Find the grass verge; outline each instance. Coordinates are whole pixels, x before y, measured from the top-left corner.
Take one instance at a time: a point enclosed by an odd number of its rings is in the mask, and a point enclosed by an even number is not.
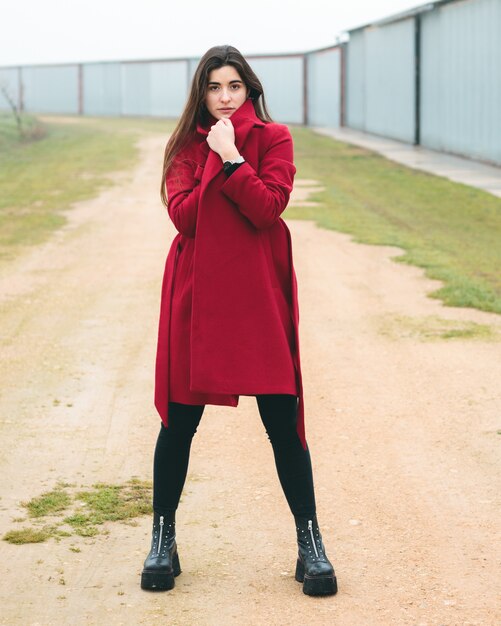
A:
[[[324,191],[314,192],[309,199],[321,203],[319,207],[289,207],[283,217],[294,219],[307,219],[316,221],[319,226],[352,234],[355,241],[401,247],[405,252],[394,260],[424,268],[429,277],[443,281],[444,285],[430,295],[451,306],[470,307],[501,314],[501,199],[481,190],[397,164],[376,153],[353,145],[342,143],[300,127],[292,127],[298,177],[317,180],[325,187]]]
[[[481,324],[471,321],[446,319],[436,316],[413,317],[402,315],[391,315],[385,314],[379,321],[379,333],[394,340],[411,339],[417,339],[421,341],[439,341],[446,340],[450,341],[466,339],[468,340],[499,341],[500,337],[496,330],[485,324]]]
[[[428,276],[443,282],[443,286],[430,295],[451,306],[470,307],[501,314],[501,200],[481,190],[399,165],[371,151],[325,137],[305,128],[292,127],[298,177],[317,179],[326,190],[313,193],[311,199],[320,202],[320,206],[289,207],[284,214],[285,218],[314,220],[322,227],[353,234],[355,241],[401,247],[405,252],[394,260],[424,268]],[[83,117],[70,119],[65,123],[47,121],[42,132],[34,132],[32,141],[20,141],[15,137],[14,120],[3,114],[0,119],[0,260],[14,257],[21,247],[38,243],[66,221],[65,213],[73,202],[93,196],[113,182],[108,173],[129,168],[137,161],[136,139],[148,132],[169,134],[175,122],[161,119]],[[36,126],[34,120],[25,119],[25,127]],[[159,177],[163,154],[159,154]]]
[[[138,154],[136,142],[139,136],[151,132],[169,132],[173,122],[153,119],[95,118],[76,118],[65,123],[53,121],[39,122],[34,116],[23,115],[23,125],[27,128],[36,129],[21,140],[17,136],[13,117],[5,113],[0,113],[0,187],[2,191],[0,198],[0,261],[12,259],[22,248],[43,242],[52,231],[66,223],[65,213],[73,203],[98,195],[100,191],[114,183],[109,173],[129,169],[137,162]],[[159,153],[159,179],[161,171],[161,160],[163,155]]]

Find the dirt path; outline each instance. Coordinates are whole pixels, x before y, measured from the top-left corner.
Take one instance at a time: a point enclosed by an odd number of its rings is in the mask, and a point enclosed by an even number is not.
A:
[[[193,444],[189,475],[178,513],[178,545],[183,571],[172,591],[154,595],[139,589],[140,571],[149,546],[151,521],[144,516],[136,527],[110,522],[110,535],[18,546],[0,542],[0,558],[6,573],[0,579],[1,624],[31,625],[103,624],[258,625],[493,625],[500,622],[499,475],[501,344],[498,340],[428,340],[421,333],[439,318],[487,323],[501,333],[500,316],[444,307],[424,295],[436,286],[417,269],[392,262],[396,249],[356,244],[343,234],[321,230],[310,222],[290,221],[299,286],[306,429],[313,460],[319,519],[327,549],[338,576],[339,594],[326,598],[307,598],[293,578],[296,552],[294,524],[278,482],[270,445],[261,424],[254,398],[242,397],[238,408],[208,406]],[[153,448],[160,422],[153,405],[153,370],[161,276],[168,246],[175,233],[157,196],[164,137],[148,137],[141,142],[143,159],[135,172],[117,177],[119,184],[96,199],[75,205],[68,227],[0,273],[2,359],[0,366],[1,502],[0,533],[17,526],[13,519],[23,514],[19,503],[53,487],[58,479],[91,486],[96,480],[122,482],[133,476],[151,479]],[[79,554],[69,550],[70,543],[81,548]]]

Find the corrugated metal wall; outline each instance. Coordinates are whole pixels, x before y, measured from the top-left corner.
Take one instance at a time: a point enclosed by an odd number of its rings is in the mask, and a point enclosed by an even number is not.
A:
[[[22,68],[22,77],[24,109],[28,111],[59,113],[79,114],[79,65],[30,67]]]
[[[173,61],[169,62],[154,62],[150,64],[151,82],[151,95],[150,114],[156,116],[177,117],[181,112],[183,108],[189,88],[188,75],[188,63],[185,61]]]
[[[306,55],[307,71],[307,89],[308,107],[307,124],[314,126],[338,127],[340,125],[341,103],[341,49],[339,46],[334,48],[312,52]]]
[[[277,122],[337,127],[342,114],[346,126],[383,136],[501,164],[501,0],[437,0],[390,18],[349,31],[350,39],[347,44],[301,54],[246,56],[251,66],[262,81],[270,114]],[[181,114],[199,58],[129,62],[69,64],[56,66],[29,66],[18,68],[0,68],[0,81],[6,84],[12,97],[23,105],[25,111],[97,115],[133,115],[177,117]],[[0,93],[0,111],[9,107]]]
[[[464,155],[501,164],[501,0],[464,0],[439,7],[421,18],[422,45],[421,64],[421,144],[428,147]]]
[[[380,27],[367,29],[365,33],[366,41],[365,47],[366,81],[366,110],[365,127],[368,132],[412,143],[414,136],[415,109],[414,52],[414,20],[408,19]]]
[[[347,125],[368,132],[408,142],[413,142],[415,129],[414,33],[415,26],[413,18],[376,27],[371,27],[355,32],[348,45],[347,76]]]
[[[303,72],[303,55],[286,57],[268,57],[256,58],[248,57],[249,63],[259,78],[263,86],[268,109],[272,118],[283,123],[303,124],[303,93],[304,89]]]
[[[182,110],[188,88],[187,61],[109,63],[83,64],[83,113],[91,115],[141,115],[165,117],[177,117]]]
[[[120,63],[102,63],[100,64],[83,64],[83,113],[90,115],[108,115],[117,116],[122,113],[121,104],[121,90],[122,80]]]
[[[411,143],[418,141],[422,146],[501,164],[501,0],[440,0],[415,9],[413,15],[390,18],[379,24],[369,25],[351,31],[347,50],[346,73],[346,126]]]
[[[177,118],[182,112],[199,59],[185,59],[181,60],[87,63],[73,65],[47,66],[27,66],[19,68],[0,68],[0,77],[9,85],[9,91],[16,102],[19,102],[19,70],[24,91],[23,110],[27,112],[40,113],[50,112],[71,114],[106,115],[156,116]],[[304,54],[245,57],[262,82],[269,111],[273,118],[283,123],[303,123],[304,109]],[[0,93],[0,110],[8,109],[7,103]]]
[[[366,79],[365,44],[366,38],[363,30],[358,30],[351,33],[349,42],[347,47],[346,62],[346,92],[345,96],[346,116],[346,125],[350,127],[364,131],[366,126]]]

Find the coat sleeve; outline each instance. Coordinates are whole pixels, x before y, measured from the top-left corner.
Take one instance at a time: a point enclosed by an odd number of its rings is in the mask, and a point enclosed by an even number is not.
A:
[[[168,172],[165,180],[168,202],[168,212],[171,219],[178,232],[188,237],[195,238],[196,225],[200,190],[199,180],[195,176],[189,159],[184,159],[176,155]]]
[[[296,168],[293,162],[293,143],[291,134],[287,126],[282,124],[275,124],[274,132],[269,145],[259,164],[257,173],[249,163],[245,162],[223,183],[221,190],[228,198],[236,204],[239,211],[248,218],[257,229],[269,228],[279,217],[286,207],[293,187],[293,182]]]

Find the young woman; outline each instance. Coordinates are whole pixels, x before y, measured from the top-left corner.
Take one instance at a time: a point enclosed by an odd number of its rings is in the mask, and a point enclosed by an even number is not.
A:
[[[287,126],[273,122],[266,109],[262,85],[241,53],[233,46],[216,46],[206,51],[196,70],[185,109],[166,147],[160,196],[177,231],[168,254],[162,288],[155,377],[155,405],[162,420],[153,462],[153,524],[151,550],[144,563],[141,583],[142,589],[162,590],[174,588],[174,578],[181,572],[175,536],[175,515],[187,473],[191,443],[206,404],[238,406],[239,395],[255,395],[261,419],[273,449],[279,479],[296,525],[298,548],[295,579],[303,583],[303,592],[312,595],[336,594],[337,583],[333,567],[328,559],[317,522],[311,460],[305,436],[301,373],[299,353],[297,285],[289,230],[280,216],[288,204],[295,172],[292,137]]]

